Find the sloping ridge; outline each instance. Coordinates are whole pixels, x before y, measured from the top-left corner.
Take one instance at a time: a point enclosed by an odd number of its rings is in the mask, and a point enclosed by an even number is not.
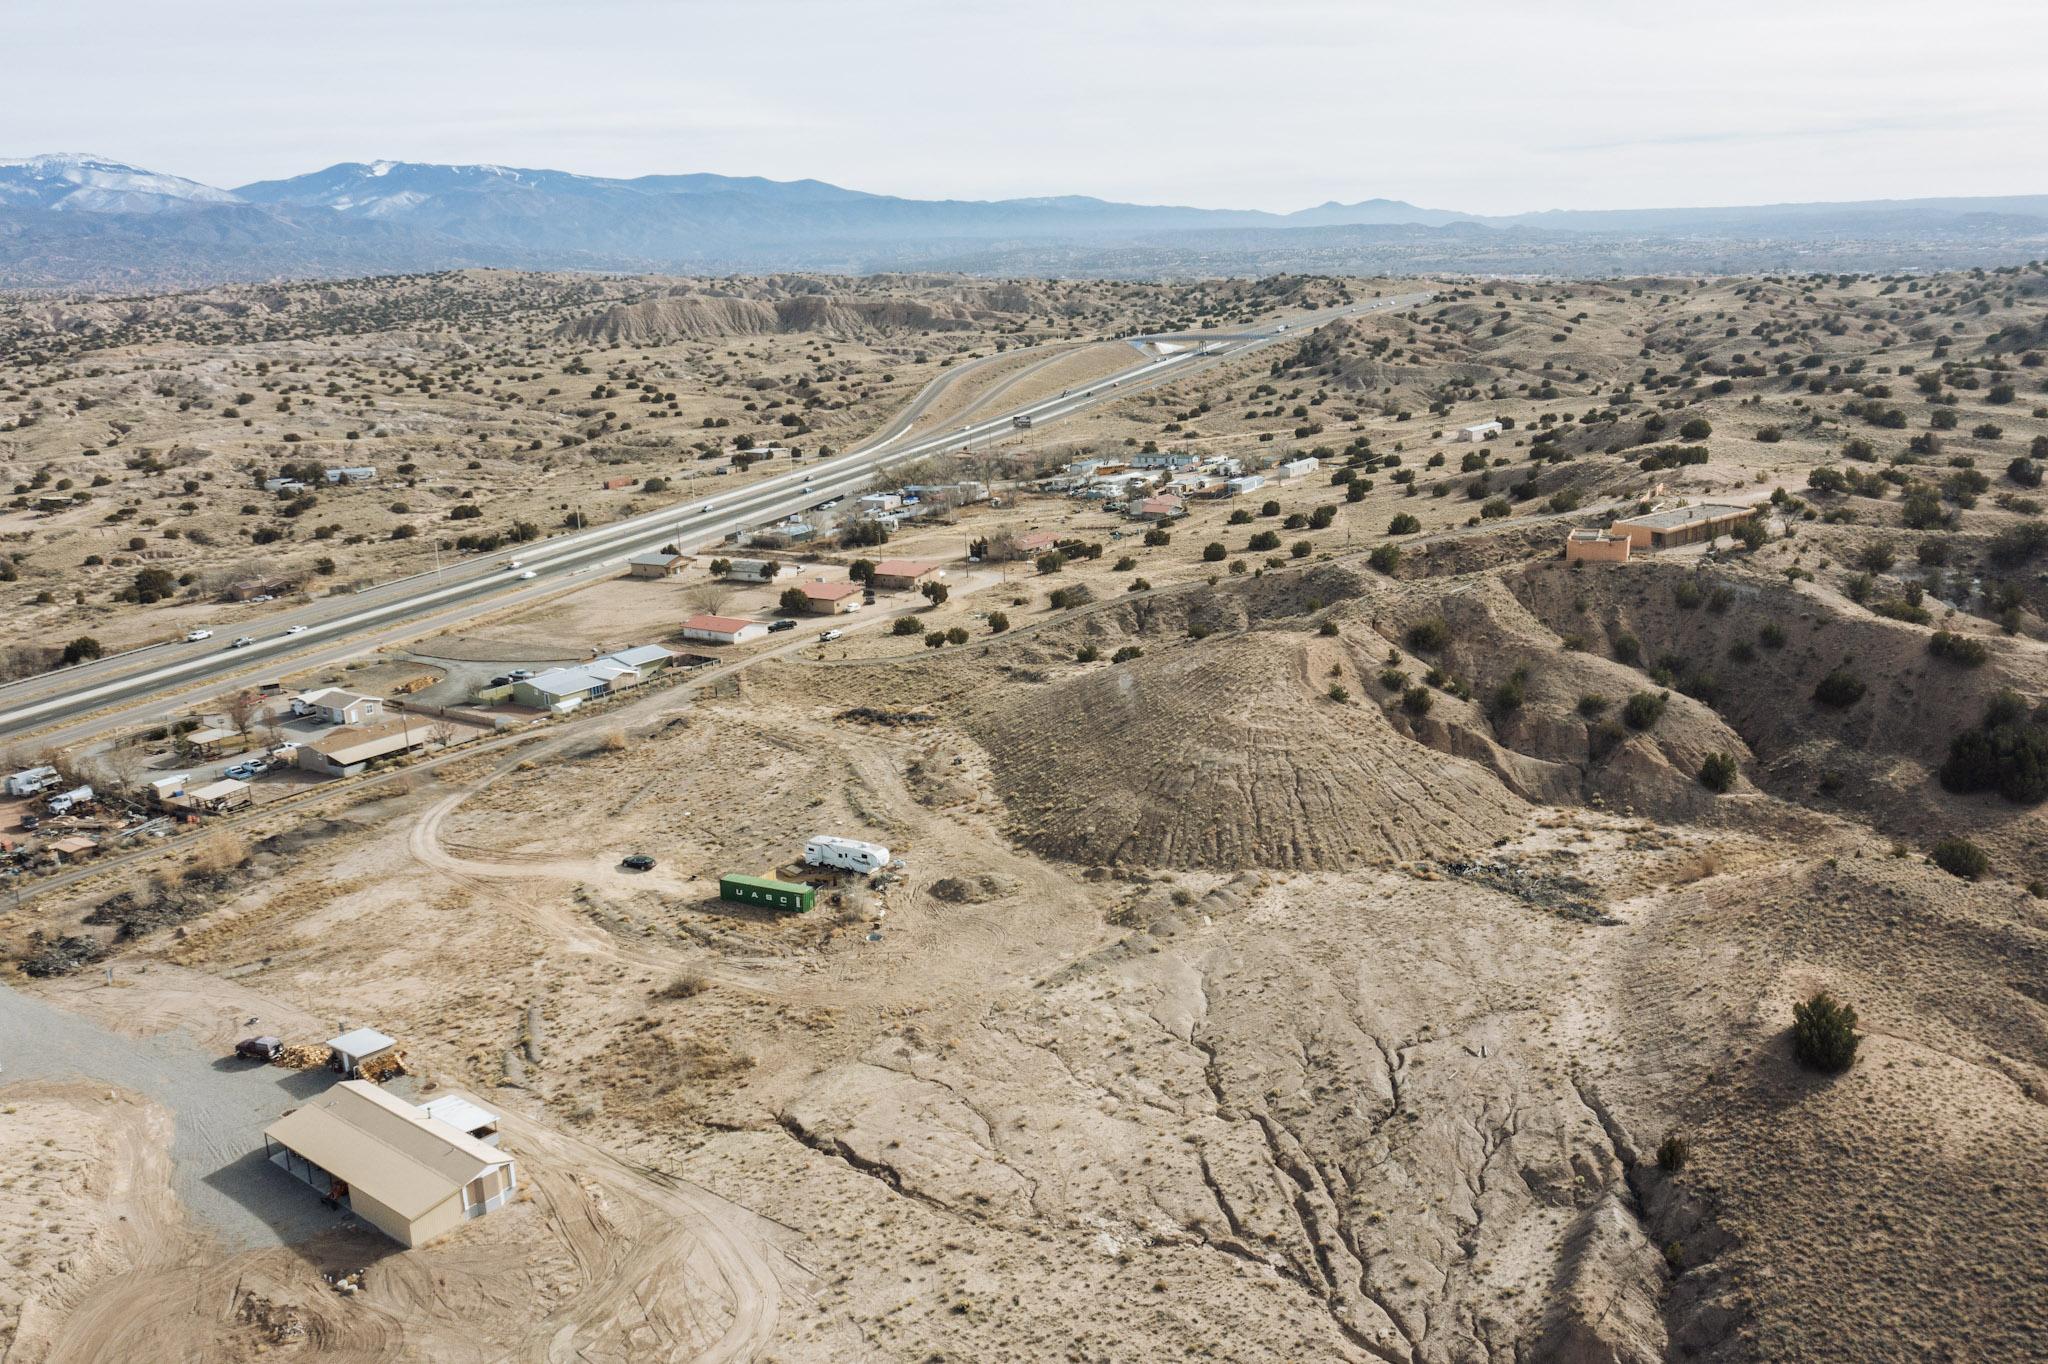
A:
[[[1321,695],[1309,661],[1313,642],[1261,633],[1073,676],[969,719],[967,729],[987,751],[1016,837],[1042,853],[1078,861],[1169,866],[1331,868],[1383,859],[1433,856],[1486,845],[1520,826],[1526,808],[1481,766],[1431,750],[1396,732],[1377,707],[1333,704]]]
[[[556,333],[566,339],[636,343],[816,331],[852,335],[963,329],[975,325],[968,309],[912,299],[857,299],[831,295],[807,294],[773,300],[681,293],[620,304],[563,323]]]

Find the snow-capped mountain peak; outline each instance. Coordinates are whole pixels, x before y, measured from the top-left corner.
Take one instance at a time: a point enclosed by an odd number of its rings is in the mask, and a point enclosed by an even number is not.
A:
[[[153,172],[94,154],[60,153],[0,160],[0,206],[35,207],[58,211],[112,213],[150,213],[184,211],[198,206],[236,204],[243,201],[231,193],[184,178]]]

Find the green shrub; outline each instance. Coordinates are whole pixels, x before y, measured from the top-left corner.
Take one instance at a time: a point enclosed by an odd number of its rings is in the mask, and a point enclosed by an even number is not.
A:
[[[892,634],[900,636],[908,636],[921,634],[924,630],[924,623],[915,616],[903,616],[896,619],[892,627]]]
[[[1605,712],[1610,703],[1607,698],[1596,694],[1588,694],[1580,697],[1577,703],[1577,711],[1584,718],[1595,719]]]
[[[1623,720],[1631,728],[1639,731],[1648,729],[1655,725],[1667,708],[1670,693],[1641,691],[1631,695],[1623,709]]]
[[[1403,670],[1392,666],[1382,669],[1378,676],[1378,680],[1385,689],[1391,692],[1403,691],[1409,684],[1409,675]]]
[[[1689,610],[1697,608],[1703,600],[1703,594],[1698,582],[1687,580],[1679,583],[1674,590],[1674,603],[1680,609]]]
[[[1391,544],[1383,544],[1373,549],[1368,557],[1368,563],[1373,569],[1390,576],[1395,573],[1401,556],[1399,547]]]
[[[1857,1016],[1853,1007],[1835,1002],[1824,989],[1805,1002],[1794,1005],[1793,1046],[1796,1059],[1808,1068],[1834,1073],[1845,1072],[1853,1063],[1859,1040],[1855,1032]]]
[[[1524,703],[1527,672],[1526,668],[1518,668],[1494,688],[1489,698],[1488,709],[1496,717],[1508,715],[1520,709]]]
[[[1716,794],[1724,793],[1731,789],[1739,774],[1739,765],[1736,759],[1728,753],[1716,751],[1708,754],[1704,760],[1698,774],[1699,783]]]
[[[1764,625],[1759,632],[1759,643],[1772,650],[1783,648],[1788,640],[1787,633],[1782,626],[1772,622]]]
[[[1962,794],[1994,789],[2009,802],[2032,805],[2048,797],[2048,708],[2030,708],[2022,697],[2008,690],[1997,694],[1978,725],[1955,736],[1939,773],[1943,787]]]
[[[1944,839],[1936,843],[1929,853],[1930,860],[1941,869],[1961,879],[1974,880],[1982,876],[1989,868],[1989,859],[1983,849],[1967,838],[1957,836]]]
[[[1868,690],[1863,681],[1845,668],[1838,667],[1825,676],[1816,687],[1812,697],[1815,702],[1837,709],[1845,709],[1861,700]]]
[[[1401,535],[1417,533],[1422,528],[1419,519],[1412,514],[1402,513],[1393,517],[1389,524],[1387,533],[1391,535]]]
[[[1408,647],[1416,652],[1436,652],[1445,647],[1449,638],[1448,625],[1439,617],[1429,617],[1412,625],[1406,635]]]
[[[1433,706],[1433,694],[1425,687],[1418,686],[1408,688],[1403,695],[1402,702],[1404,710],[1410,714],[1419,717],[1427,714]]]
[[[1205,562],[1219,562],[1226,558],[1228,553],[1226,546],[1220,542],[1211,542],[1204,547],[1202,557]]]
[[[1112,656],[1111,661],[1116,664],[1121,664],[1142,657],[1143,651],[1141,646],[1133,644],[1120,647]]]
[[[1673,1174],[1683,1170],[1689,1159],[1689,1141],[1680,1134],[1674,1132],[1666,1135],[1657,1148],[1656,1161],[1660,1169]]]
[[[1612,638],[1611,649],[1616,661],[1629,666],[1636,666],[1641,661],[1642,651],[1639,640],[1630,633],[1624,632]]]
[[[1263,530],[1254,534],[1247,543],[1247,551],[1252,552],[1266,552],[1278,549],[1280,545],[1280,538],[1278,532],[1271,530]]]
[[[1341,703],[1348,701],[1350,694],[1347,688],[1339,683],[1332,683],[1328,689],[1328,696],[1331,701]]]

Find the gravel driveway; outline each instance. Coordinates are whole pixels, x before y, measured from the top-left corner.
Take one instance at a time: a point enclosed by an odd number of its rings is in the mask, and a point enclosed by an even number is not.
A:
[[[216,1231],[229,1247],[239,1249],[292,1244],[356,1219],[323,1206],[314,1192],[264,1159],[262,1130],[284,1112],[327,1087],[337,1077],[326,1069],[298,1072],[206,1054],[182,1031],[138,1040],[107,1032],[88,1020],[0,984],[0,1099],[13,1081],[82,1079],[138,1092],[170,1109],[176,1121],[172,1149],[174,1192],[195,1217]]]

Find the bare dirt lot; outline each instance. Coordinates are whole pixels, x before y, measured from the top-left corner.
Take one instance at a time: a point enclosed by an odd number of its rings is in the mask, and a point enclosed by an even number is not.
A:
[[[419,1095],[457,1088],[500,1112],[529,1196],[415,1252],[344,1227],[290,1246],[229,1248],[178,1194],[178,1104],[104,1078],[0,1071],[0,1248],[21,1271],[0,1300],[24,1359],[241,1358],[293,1349],[372,1359],[1151,1359],[1469,1361],[2035,1360],[2048,1327],[2040,1152],[2048,1143],[2048,649],[2039,576],[2048,274],[1453,285],[1413,314],[1348,321],[1062,427],[1018,435],[971,467],[997,495],[872,545],[804,552],[842,577],[861,554],[943,559],[945,600],[889,592],[825,646],[816,619],[498,747],[449,755],[241,834],[242,857],[129,869],[0,916],[15,956],[69,934],[107,945],[120,985],[86,972],[12,985],[112,1036],[218,1049],[253,1015],[315,1042],[342,1019],[404,1038]],[[608,582],[414,650],[465,665],[663,637],[707,600],[703,567],[670,582]],[[1269,481],[1154,524],[1112,512],[1071,466],[1144,453],[1228,456]],[[1704,497],[1750,508],[1736,535],[1598,565],[1562,561],[1566,530]],[[148,875],[205,888],[203,914],[117,939],[95,908]],[[1795,1010],[1823,991],[1856,1011],[1849,1065],[1828,1070],[1794,1037]],[[882,842],[902,864],[871,880],[802,867],[805,839],[825,832]],[[817,907],[788,915],[719,899],[725,873],[815,879]],[[644,307],[603,327],[684,326],[682,310]],[[725,602],[767,614],[773,591],[725,587]],[[364,1293],[338,1295],[320,1273],[360,1268]],[[280,1174],[268,1196],[301,1206],[311,1192]],[[1314,453],[1315,469],[1282,478],[1276,456]],[[1058,373],[1022,365],[1007,398]]]

